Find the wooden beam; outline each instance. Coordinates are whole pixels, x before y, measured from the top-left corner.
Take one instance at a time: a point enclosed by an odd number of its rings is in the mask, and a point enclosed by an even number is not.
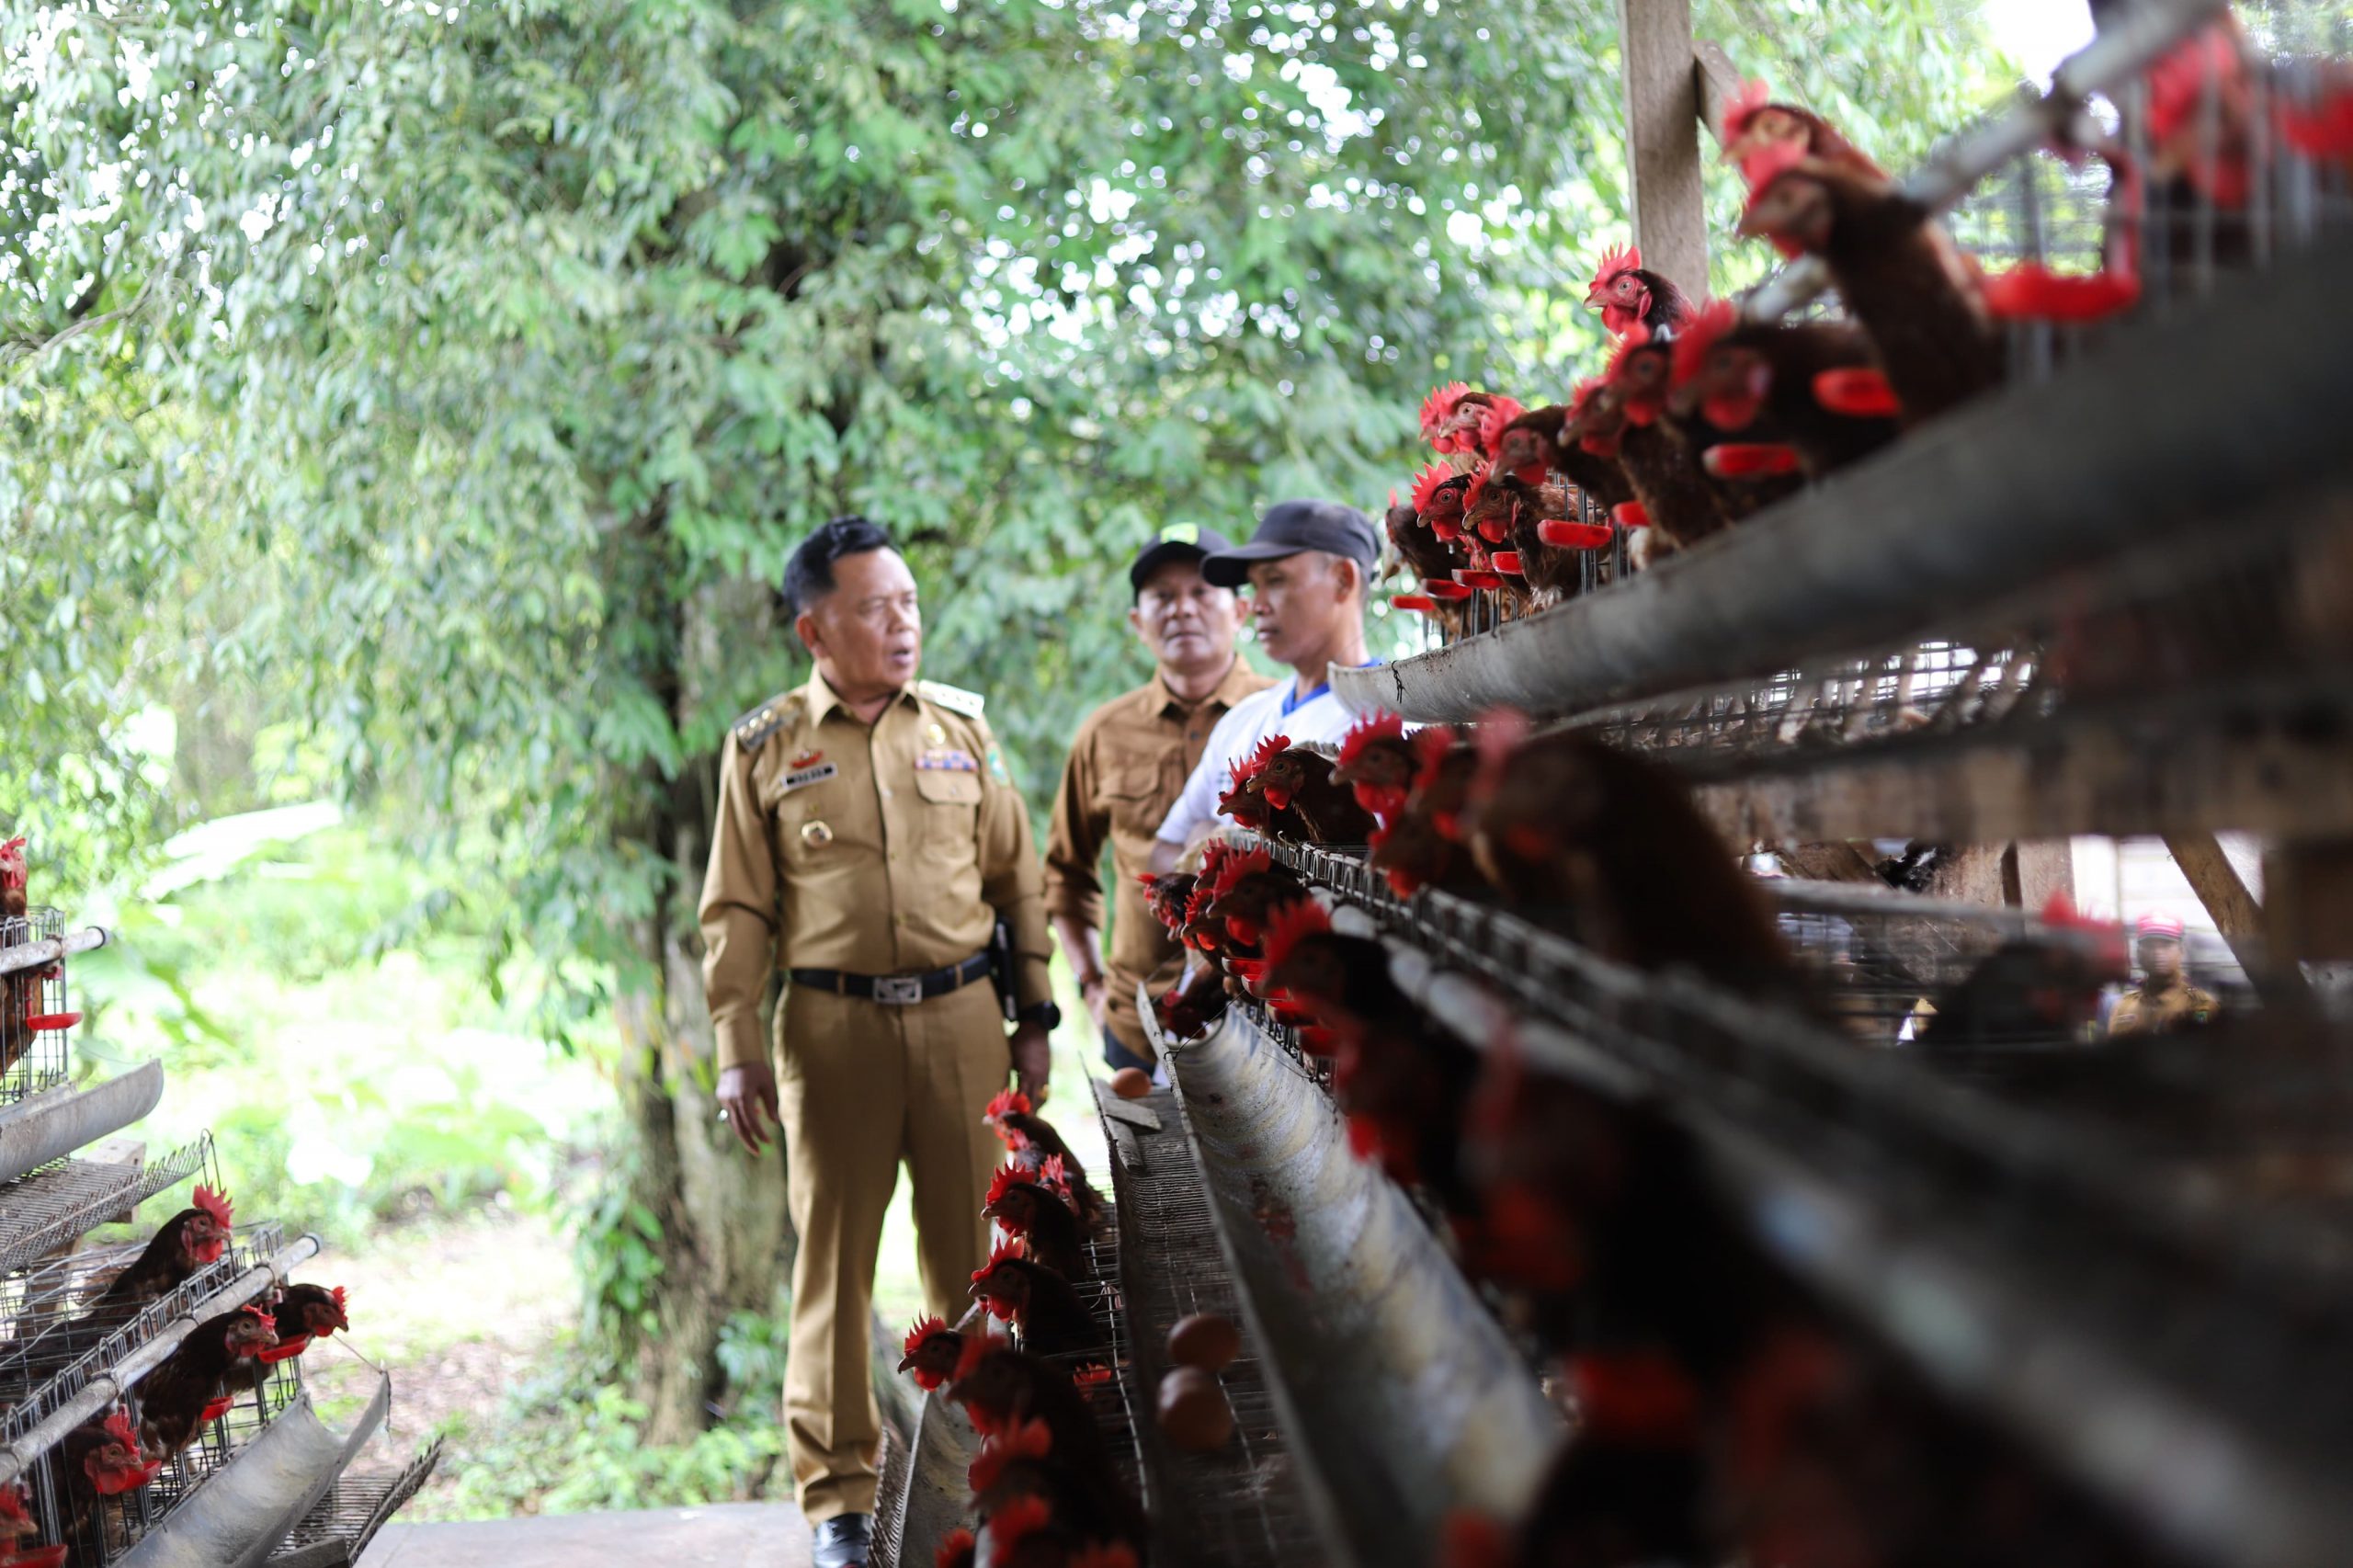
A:
[[[2263,916],[2261,909],[2212,833],[2188,833],[2164,835],[2164,843],[2221,933],[2245,965],[2252,970],[2248,953],[2241,950],[2242,940],[2262,937]]]
[[[1701,40],[1694,42],[1694,79],[1701,123],[1711,138],[1716,136],[1722,121],[1725,107],[1737,97],[1743,79],[1725,49],[1713,40]]]
[[[1618,0],[1634,238],[1648,268],[1662,273],[1695,295],[1708,292],[1708,254],[1689,0]]]
[[[2165,835],[2166,847],[2255,988],[2268,1003],[2278,1006],[2310,1000],[2301,971],[2292,960],[2276,964],[2271,961],[2264,913],[2211,832]]]

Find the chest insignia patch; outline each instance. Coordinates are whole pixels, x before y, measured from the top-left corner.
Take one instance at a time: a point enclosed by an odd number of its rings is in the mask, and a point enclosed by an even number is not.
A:
[[[838,774],[838,766],[830,762],[812,760],[805,765],[797,759],[780,780],[776,793],[781,795],[835,778]],[[813,758],[823,754],[812,754]]]
[[[812,749],[793,758],[788,765],[789,770],[796,771],[813,767],[824,760],[824,753],[820,750]]]
[[[801,836],[804,844],[813,847],[821,847],[831,843],[834,836],[833,831],[826,823],[820,820],[804,824],[801,829]]]
[[[980,771],[980,763],[968,752],[954,748],[936,746],[922,753],[918,757],[915,765],[918,770],[976,773]]]

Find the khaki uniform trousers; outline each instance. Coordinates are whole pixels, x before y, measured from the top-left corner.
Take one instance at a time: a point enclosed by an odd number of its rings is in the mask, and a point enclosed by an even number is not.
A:
[[[798,1235],[784,1394],[787,1449],[801,1510],[812,1524],[843,1514],[874,1511],[880,1425],[870,1373],[870,1303],[884,1216],[903,1157],[912,1174],[919,1270],[929,1310],[953,1322],[970,1304],[970,1275],[985,1262],[987,1222],[979,1212],[1003,1147],[981,1118],[1010,1075],[1006,1030],[994,988],[983,980],[914,1006],[890,1006],[792,985],[779,1011],[779,1087],[788,1161],[789,1210]]]

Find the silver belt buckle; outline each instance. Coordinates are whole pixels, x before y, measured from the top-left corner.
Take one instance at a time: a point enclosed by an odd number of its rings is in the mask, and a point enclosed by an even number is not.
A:
[[[875,978],[874,985],[874,999],[879,1005],[905,1006],[918,1004],[924,999],[922,979],[915,976],[886,976]]]

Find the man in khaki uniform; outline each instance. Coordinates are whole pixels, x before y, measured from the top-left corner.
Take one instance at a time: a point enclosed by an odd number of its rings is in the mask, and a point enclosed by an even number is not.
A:
[[[2110,1038],[2167,1033],[2212,1021],[2220,1015],[2220,1003],[2212,994],[2188,983],[2184,969],[2184,926],[2180,921],[2153,915],[2142,916],[2136,925],[2137,952],[2144,976],[2142,985],[2125,992],[2109,1013],[2108,1033]]]
[[[1232,549],[1224,537],[1202,528],[1188,539],[1172,535],[1150,544],[1130,567],[1133,605],[1128,620],[1155,661],[1154,676],[1143,685],[1101,705],[1082,722],[1064,767],[1048,840],[1045,904],[1113,1067],[1152,1068],[1149,1048],[1134,1001],[1138,983],[1150,978],[1155,994],[1181,968],[1182,951],[1148,912],[1137,877],[1147,869],[1155,833],[1200,756],[1219,719],[1242,699],[1272,685],[1235,654],[1241,608],[1234,594],[1202,578],[1201,562],[1210,553]],[[1113,853],[1115,917],[1107,962],[1099,942],[1105,903],[1097,868],[1107,838]]]
[[[736,721],[722,749],[718,816],[700,911],[707,987],[717,1039],[722,1112],[755,1154],[768,1138],[762,1114],[780,1123],[787,1149],[790,1213],[798,1233],[785,1402],[788,1449],[802,1510],[815,1527],[817,1568],[853,1568],[869,1561],[879,1423],[869,1376],[870,1301],[884,1213],[903,1158],[912,1173],[920,1271],[930,1310],[953,1319],[968,1303],[969,1275],[985,1261],[984,1193],[999,1148],[981,1118],[1012,1069],[1033,1097],[1044,1092],[1051,1026],[1048,936],[1029,822],[974,695],[915,678],[922,638],[916,584],[881,528],[855,517],[829,522],[794,552],[784,586],[816,667],[808,682]],[[1019,1023],[1009,1041],[989,975],[988,945],[999,916],[1010,925]],[[756,1018],[773,968],[790,981],[777,1014],[774,1069]]]

